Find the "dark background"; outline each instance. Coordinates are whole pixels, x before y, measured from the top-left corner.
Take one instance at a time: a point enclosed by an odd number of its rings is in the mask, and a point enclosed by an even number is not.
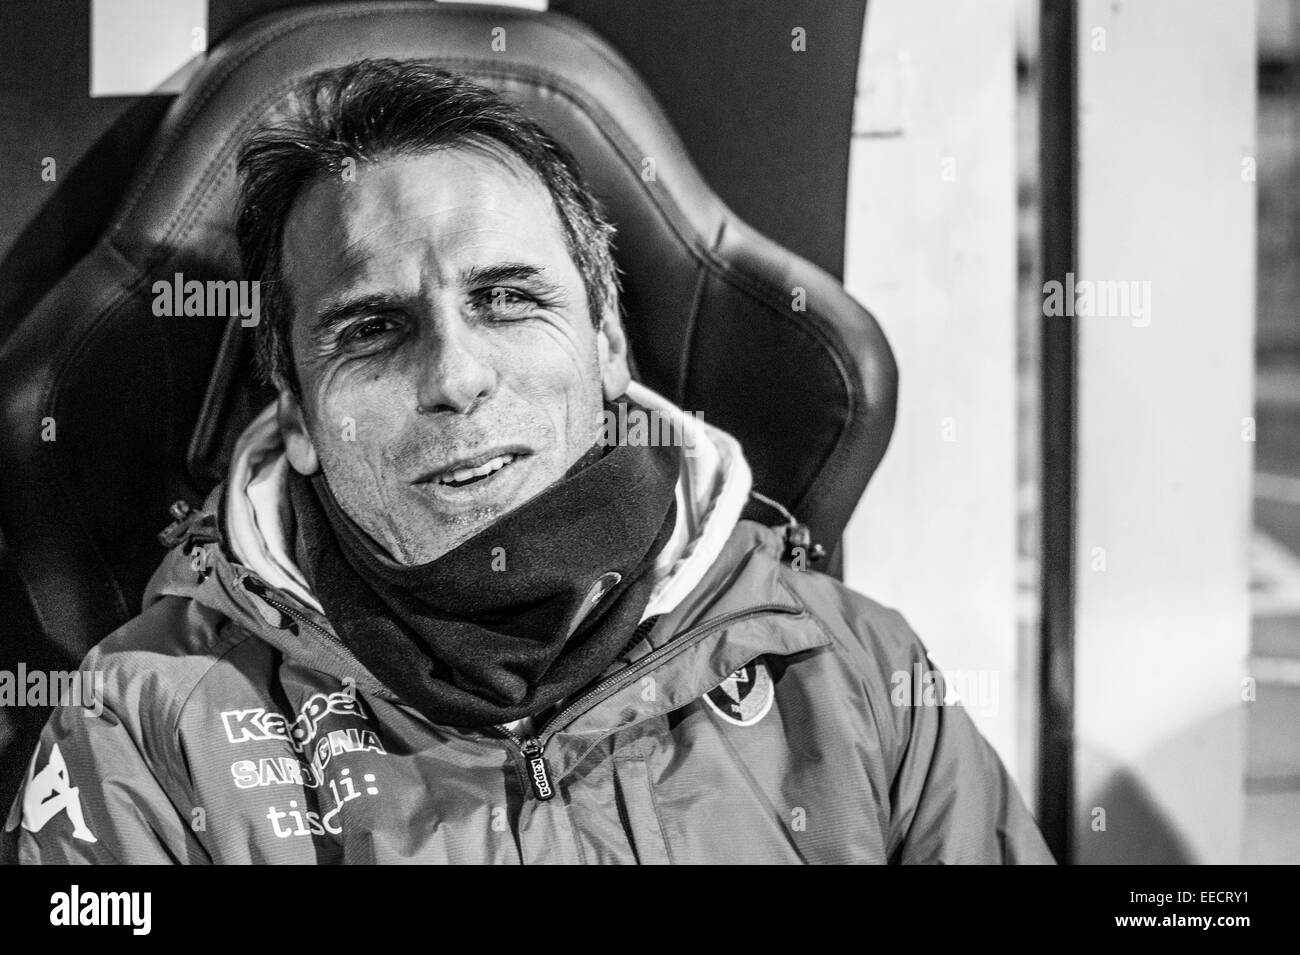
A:
[[[552,0],[550,9],[570,14],[602,34],[631,61],[662,103],[710,186],[745,220],[781,244],[841,278],[849,139],[865,0]],[[90,0],[4,0],[0,7],[0,310],[0,339],[95,241],[114,210],[172,96],[89,97]],[[243,24],[267,12],[304,4],[295,0],[209,0],[209,49]],[[790,56],[791,30],[797,25],[807,30],[807,53]],[[48,155],[57,160],[58,182],[41,181],[41,160]]]

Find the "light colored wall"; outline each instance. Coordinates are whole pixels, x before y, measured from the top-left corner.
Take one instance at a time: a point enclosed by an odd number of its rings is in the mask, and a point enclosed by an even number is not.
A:
[[[1076,843],[1080,862],[1237,861],[1240,852],[1244,755],[1242,683],[1249,643],[1248,554],[1252,444],[1243,438],[1243,419],[1252,414],[1255,188],[1242,177],[1242,160],[1252,154],[1255,131],[1255,24],[1253,4],[1200,0],[1082,0],[1079,13],[1080,153],[1079,277],[1150,282],[1151,320],[1101,316],[1079,319],[1079,480],[1076,669]],[[1106,810],[1106,831],[1091,825],[1097,808]]]
[[[974,718],[1031,799],[1028,749],[1019,743],[1033,674],[1022,671],[1016,621],[1016,408],[1015,395],[1016,313],[1015,9],[1012,0],[966,3],[949,0],[873,0],[868,6],[851,164],[846,251],[846,286],[880,321],[897,355],[902,382],[894,441],[846,534],[846,581],[854,588],[903,611],[941,669],[997,684],[997,696],[965,700]]]
[[[201,62],[207,48],[208,0],[91,0],[90,96],[132,96],[153,93],[176,93],[182,90]]]

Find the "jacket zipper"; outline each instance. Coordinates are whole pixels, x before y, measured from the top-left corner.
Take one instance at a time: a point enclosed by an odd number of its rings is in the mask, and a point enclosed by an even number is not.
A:
[[[337,636],[268,594],[268,588],[250,575],[246,575],[239,578],[238,582],[241,587],[294,621],[304,624],[323,636],[332,644],[342,649],[348,649]]]
[[[561,727],[604,698],[636,680],[640,675],[697,643],[713,631],[742,619],[769,613],[788,612],[797,613],[799,609],[786,604],[766,604],[727,614],[686,631],[683,635],[647,655],[644,659],[605,679],[548,721],[540,732],[524,739],[500,725],[492,728],[513,743],[520,751],[525,761],[525,773],[534,797],[543,802],[551,799],[555,792],[551,774],[544,755],[545,747]]]
[[[644,659],[605,679],[546,723],[542,731],[525,739],[501,726],[494,726],[494,730],[517,747],[525,760],[525,774],[534,797],[541,801],[550,800],[555,793],[550,771],[544,756],[545,747],[560,727],[603,698],[630,684],[641,674],[683,651],[715,630],[739,620],[768,613],[799,612],[788,604],[765,604],[739,611],[735,611],[694,627],[681,636],[647,655]],[[254,583],[262,592],[251,590],[254,595],[282,613],[309,626],[336,646],[347,649],[336,636],[267,594],[259,580]],[[239,583],[247,590],[251,578],[250,574],[239,579]]]

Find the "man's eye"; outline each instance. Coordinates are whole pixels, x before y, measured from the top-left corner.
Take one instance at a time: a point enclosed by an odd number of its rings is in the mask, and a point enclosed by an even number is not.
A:
[[[532,296],[513,288],[501,286],[481,290],[475,297],[475,306],[488,309],[495,313],[507,315],[520,314],[530,311],[536,307],[538,303]]]
[[[345,330],[341,337],[341,344],[360,344],[371,341],[392,330],[394,324],[391,319],[381,316],[376,316],[363,319],[354,323]]]

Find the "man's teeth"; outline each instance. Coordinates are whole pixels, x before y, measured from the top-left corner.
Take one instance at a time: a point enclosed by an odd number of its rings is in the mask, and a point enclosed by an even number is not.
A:
[[[476,478],[486,476],[498,470],[514,460],[515,454],[505,454],[492,459],[477,468],[467,468],[446,472],[438,476],[438,483],[444,484],[461,483]]]

